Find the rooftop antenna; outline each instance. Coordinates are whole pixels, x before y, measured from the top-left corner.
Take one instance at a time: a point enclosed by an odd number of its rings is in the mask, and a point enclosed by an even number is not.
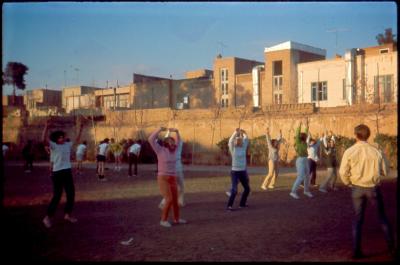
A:
[[[218,45],[220,46],[220,54],[222,57],[223,51],[224,46],[226,49],[228,46],[223,43],[224,42],[218,41]]]
[[[342,32],[349,31],[349,29],[345,28],[331,28],[333,29],[326,30],[326,32],[331,33],[335,33],[335,55],[337,54],[338,38],[338,32]]]

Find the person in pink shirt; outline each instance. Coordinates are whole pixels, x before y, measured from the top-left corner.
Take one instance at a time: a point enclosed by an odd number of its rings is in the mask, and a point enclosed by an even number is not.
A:
[[[161,195],[165,198],[165,203],[161,215],[160,225],[164,227],[171,227],[171,224],[168,220],[169,211],[172,206],[174,218],[174,224],[183,224],[187,222],[183,219],[179,219],[179,207],[178,200],[176,162],[177,158],[176,155],[177,147],[181,141],[179,131],[174,128],[168,128],[169,132],[175,132],[177,141],[172,137],[168,137],[164,138],[162,147],[157,141],[160,131],[167,131],[166,127],[161,127],[150,135],[148,139],[149,143],[157,155],[158,163],[157,181],[160,189]]]

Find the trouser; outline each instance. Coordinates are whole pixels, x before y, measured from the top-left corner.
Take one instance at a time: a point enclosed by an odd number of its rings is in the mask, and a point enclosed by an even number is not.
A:
[[[335,185],[337,177],[337,171],[336,167],[328,167],[327,170],[327,174],[325,178],[322,182],[320,186],[320,189],[327,189],[328,187],[332,189],[336,186]]]
[[[307,157],[298,157],[296,160],[296,165],[297,177],[292,187],[291,191],[295,193],[299,187],[301,183],[305,182],[304,183],[304,190],[305,192],[309,192],[309,168],[308,161]]]
[[[316,181],[316,175],[317,163],[313,160],[312,159],[308,159],[310,175],[310,183],[311,185],[315,185]]]
[[[63,190],[64,189],[66,194],[66,198],[67,198],[65,207],[64,212],[70,214],[72,211],[74,205],[75,191],[73,179],[72,174],[72,169],[64,169],[57,171],[53,172],[51,177],[53,184],[53,196],[47,210],[47,215],[50,217],[54,215],[61,198]]]
[[[162,209],[161,216],[161,220],[163,221],[167,221],[168,219],[169,211],[172,206],[174,218],[175,222],[179,220],[179,208],[178,201],[177,184],[176,177],[174,176],[157,176],[157,179],[159,186],[160,191],[165,200],[165,203]]]
[[[129,153],[129,160],[128,175],[131,176],[132,176],[132,164],[134,164],[134,175],[137,175],[138,158],[138,156],[132,153]]]
[[[183,170],[177,170],[177,177],[176,182],[177,180],[178,198],[178,202],[180,206],[183,206],[184,204],[184,179]],[[162,207],[165,203],[165,199],[163,198],[160,203],[160,204]]]
[[[227,207],[232,207],[238,190],[238,186],[239,180],[242,185],[244,189],[244,191],[242,194],[239,206],[243,207],[247,205],[246,204],[247,198],[250,192],[249,179],[248,175],[246,170],[242,171],[233,171],[232,169],[231,174],[231,185],[232,183],[231,190],[231,194],[229,198]]]
[[[33,168],[33,163],[34,157],[30,155],[29,155],[25,157],[25,167],[24,165],[25,170],[31,170],[32,172]]]
[[[376,204],[377,208],[377,212],[382,229],[387,243],[390,250],[394,247],[394,242],[391,229],[390,224],[387,218],[384,210],[384,206],[382,194],[378,186],[370,188],[366,188],[353,185],[352,190],[352,198],[354,210],[354,216],[352,228],[353,240],[353,253],[361,253],[362,226],[364,221],[364,215],[368,200]]]
[[[274,185],[279,172],[278,165],[278,161],[274,161],[270,159],[269,158],[268,166],[269,170],[268,174],[265,178],[263,183],[262,186],[267,186],[268,182],[269,183],[269,187],[273,187]]]

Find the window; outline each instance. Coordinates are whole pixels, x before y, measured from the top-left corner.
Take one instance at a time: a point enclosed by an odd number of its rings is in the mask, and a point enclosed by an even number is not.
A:
[[[326,101],[327,99],[327,82],[325,81],[323,82],[312,82],[311,85],[311,101]]]
[[[228,81],[228,69],[224,68],[222,68],[221,70],[220,68],[220,73],[221,81],[220,79],[221,97],[221,107],[227,107],[228,105],[228,98],[227,100],[229,90]]]
[[[282,95],[281,93],[277,93],[275,94],[274,95],[274,103],[277,104],[282,104]]]
[[[222,100],[221,98],[221,107],[224,108],[228,107],[228,99],[227,98],[223,98]]]
[[[385,49],[380,49],[379,53],[380,51],[380,54],[384,54],[389,52],[389,49],[387,48]]]
[[[273,90],[282,90],[283,77],[281,76],[274,76],[273,79]]]
[[[221,84],[222,88],[221,91],[222,89],[222,95],[228,95],[228,83],[223,83]]]
[[[272,62],[273,64],[273,76],[282,75],[282,61],[274,61]]]
[[[342,99],[345,100],[347,99],[346,86],[346,81],[344,78],[342,81],[343,86],[342,84]]]
[[[382,75],[384,76],[379,76],[379,80],[377,75],[374,78],[374,103],[376,103],[385,102],[383,103],[391,102],[392,86],[392,80],[393,76],[391,75]]]

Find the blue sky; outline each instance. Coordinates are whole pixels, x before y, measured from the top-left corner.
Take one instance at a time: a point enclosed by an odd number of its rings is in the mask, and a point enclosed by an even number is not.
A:
[[[332,57],[335,52],[343,54],[345,49],[378,45],[375,36],[390,27],[397,36],[397,8],[394,2],[220,2],[47,2],[37,3],[3,3],[3,71],[8,61],[22,62],[30,68],[25,78],[28,90],[43,87],[60,90],[64,85],[92,85],[105,88],[108,80],[109,86],[126,85],[132,81],[132,73],[136,73],[166,77],[170,75],[175,79],[183,78],[186,71],[204,68],[212,69],[213,60],[217,54],[264,61],[264,48],[290,40],[328,50],[327,57]],[[9,86],[4,86],[2,94],[10,94],[12,90]],[[336,33],[327,31],[338,28],[336,46]]]

